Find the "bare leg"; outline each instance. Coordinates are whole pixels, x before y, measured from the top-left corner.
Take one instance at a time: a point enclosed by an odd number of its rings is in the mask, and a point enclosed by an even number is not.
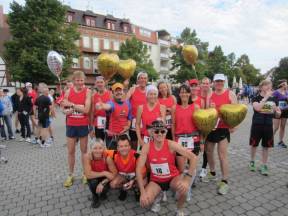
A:
[[[257,147],[251,146],[251,161],[255,161],[255,159]]]
[[[68,163],[69,171],[69,175],[72,175],[74,173],[75,157],[75,150],[76,142],[76,138],[73,138],[67,137],[67,141],[68,157]]]
[[[283,143],[283,139],[285,134],[285,128],[287,120],[287,118],[282,118],[280,121],[280,126],[279,137],[279,141],[282,141]]]
[[[225,137],[225,139],[219,142],[218,145],[218,149],[217,147],[218,152],[218,156],[220,161],[220,165],[222,174],[222,178],[223,180],[227,180],[228,179],[229,171],[228,158],[228,154],[227,150],[228,148],[228,144],[229,144],[227,139]]]
[[[209,167],[211,172],[215,172],[215,166],[214,153],[215,143],[209,142],[207,142],[206,150],[208,163]]]
[[[262,152],[262,164],[267,164],[268,159],[268,155],[269,149],[265,147],[263,147]]]
[[[274,129],[273,131],[274,137],[279,128],[280,123],[280,119],[273,119],[273,129]]]

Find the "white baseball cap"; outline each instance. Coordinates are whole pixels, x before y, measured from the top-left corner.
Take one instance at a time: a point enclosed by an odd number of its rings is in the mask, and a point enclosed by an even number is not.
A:
[[[28,82],[26,82],[25,86],[28,87],[30,87],[31,86],[32,88],[32,83]]]
[[[213,81],[220,80],[225,81],[225,75],[223,74],[215,74],[213,80]]]

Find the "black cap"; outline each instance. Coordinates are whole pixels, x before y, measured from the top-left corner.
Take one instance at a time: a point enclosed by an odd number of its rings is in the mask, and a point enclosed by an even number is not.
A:
[[[3,92],[8,93],[9,91],[9,89],[3,89]]]
[[[166,128],[164,122],[161,120],[156,120],[154,121],[153,121],[151,125],[148,126],[148,129],[165,129]]]

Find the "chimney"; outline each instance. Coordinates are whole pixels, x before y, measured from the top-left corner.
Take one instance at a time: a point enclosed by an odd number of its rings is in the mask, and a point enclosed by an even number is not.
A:
[[[3,28],[4,26],[4,16],[3,7],[4,6],[0,5],[0,28]]]

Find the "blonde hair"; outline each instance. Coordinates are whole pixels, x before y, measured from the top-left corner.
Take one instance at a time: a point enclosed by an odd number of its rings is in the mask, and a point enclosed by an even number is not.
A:
[[[95,146],[95,145],[99,144],[103,147],[105,148],[103,149],[106,149],[106,145],[104,141],[102,139],[98,138],[95,139],[95,140],[91,142],[90,146],[90,150],[92,150]]]
[[[201,80],[201,84],[202,83],[206,80],[210,81],[208,82],[211,83],[211,79],[207,78],[209,77],[205,77]]]
[[[72,80],[75,80],[75,78],[84,78],[85,80],[86,77],[83,71],[81,71],[77,70],[79,71],[74,71],[72,76]]]
[[[271,81],[266,79],[267,80],[262,80],[259,85],[259,88],[261,88],[265,85],[270,85],[268,84],[272,85],[272,82]]]

